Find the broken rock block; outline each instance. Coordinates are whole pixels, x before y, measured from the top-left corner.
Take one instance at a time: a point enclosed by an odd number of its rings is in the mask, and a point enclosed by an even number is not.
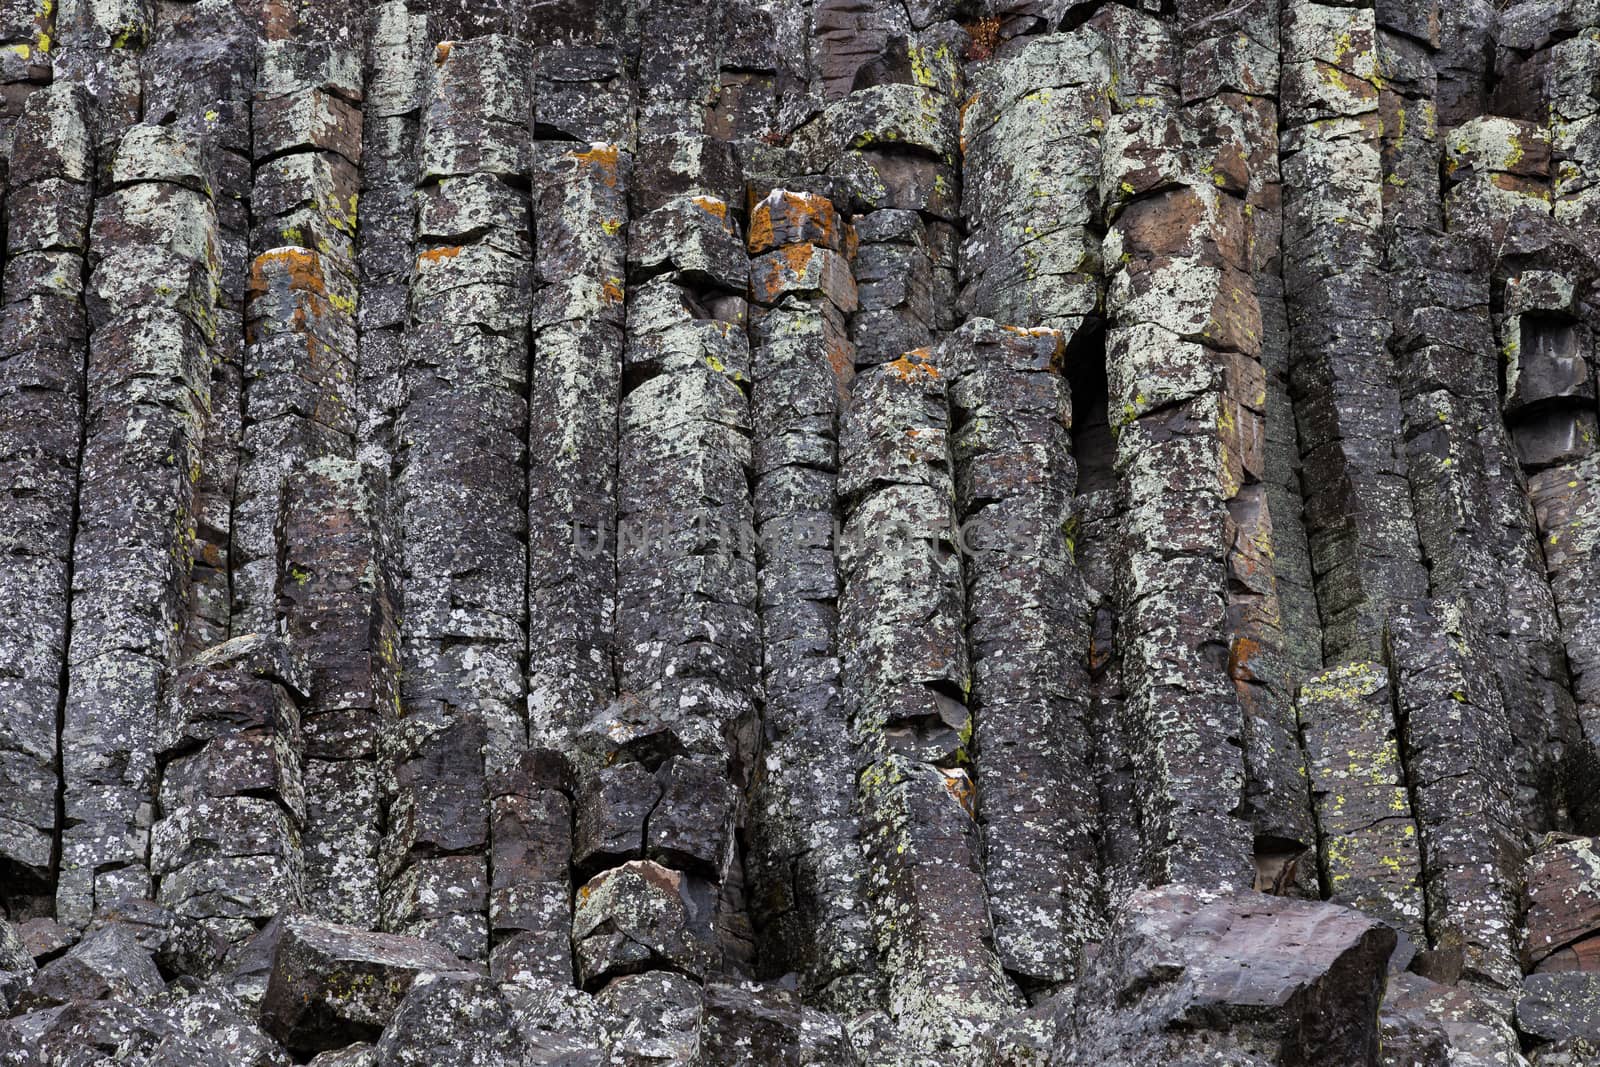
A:
[[[799,996],[795,991],[743,982],[731,983],[712,982],[705,987],[699,1039],[699,1062],[706,1067],[727,1067],[757,1063],[774,1067],[800,1067],[802,1009]]]
[[[1378,1016],[1388,958],[1397,941],[1393,931],[1376,920],[1339,906],[1238,891],[1221,894],[1175,885],[1135,892],[1079,985],[1077,1001],[1057,1043],[1057,1062],[1065,1065],[1217,1062],[1239,1067],[1274,1064],[1336,1067],[1377,1061],[1380,1038]]]
[[[418,974],[427,971],[453,973],[466,965],[438,944],[418,938],[365,931],[296,915],[285,920],[276,947],[261,1010],[262,1023],[268,1032],[296,1054],[308,1054],[375,1037],[387,1025]]]
[[[134,931],[123,925],[109,925],[89,935],[65,954],[42,967],[18,997],[15,1006],[18,1011],[33,1011],[74,1002],[109,999],[130,1004],[140,1004],[163,992],[165,984],[149,951],[140,944]]]
[[[1525,980],[1522,993],[1516,1004],[1516,1019],[1518,1028],[1524,1036],[1543,1041],[1578,1039],[1600,1042],[1600,974],[1577,972],[1530,974]]]
[[[1600,970],[1600,952],[1580,953],[1574,951],[1592,937],[1600,936],[1600,857],[1591,838],[1551,834],[1530,859],[1525,891],[1527,900],[1524,966],[1529,969]],[[1549,959],[1556,967],[1541,966]]]
[[[580,981],[588,988],[608,978],[663,965],[700,977],[709,973],[719,958],[713,920],[716,909],[716,889],[711,883],[647,860],[629,862],[595,876],[578,891],[573,930]]]
[[[476,1067],[518,1067],[525,1062],[521,1034],[514,1024],[511,1008],[491,979],[468,973],[426,973],[416,976],[376,1046],[374,1063],[380,1067],[430,1067],[445,1064],[470,1064]]]

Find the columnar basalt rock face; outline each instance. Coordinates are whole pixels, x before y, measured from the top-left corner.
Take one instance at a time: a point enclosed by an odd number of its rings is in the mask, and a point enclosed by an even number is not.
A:
[[[1589,0],[412,0],[57,0],[0,6],[0,1063],[351,1064],[982,1064],[1600,1064],[1600,406],[1594,308],[1600,300],[1600,9]]]

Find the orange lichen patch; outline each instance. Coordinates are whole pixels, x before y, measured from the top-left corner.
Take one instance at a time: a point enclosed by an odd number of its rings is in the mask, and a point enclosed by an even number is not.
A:
[[[959,151],[964,155],[967,149],[966,124],[966,115],[971,106],[978,100],[979,94],[974,93],[963,101],[959,109],[958,117],[959,143]]]
[[[446,246],[419,253],[418,260],[433,263],[437,263],[445,259],[451,259],[457,257],[462,251],[462,246]]]
[[[263,252],[252,260],[248,294],[252,297],[263,295],[269,290],[273,275],[287,276],[290,287],[320,294],[327,292],[320,256],[316,252],[302,247],[284,247]]]
[[[624,290],[618,278],[610,277],[605,280],[602,287],[602,294],[607,301],[613,304],[620,304],[624,299]]]
[[[447,60],[453,48],[454,42],[446,41],[440,43],[436,46],[434,60],[435,64],[442,64]]]
[[[946,789],[969,815],[975,815],[976,785],[964,771],[957,769],[942,770],[942,776]]]
[[[774,244],[774,236],[770,205],[764,201],[750,209],[750,228],[747,237],[747,248],[752,252],[756,252]]]
[[[1234,640],[1230,649],[1228,669],[1230,677],[1237,682],[1251,681],[1256,677],[1250,666],[1251,661],[1260,651],[1259,641],[1246,637],[1239,637]]]
[[[940,378],[939,370],[931,364],[929,349],[920,348],[906,353],[885,365],[888,371],[905,380],[912,380],[919,375],[934,379]]]
[[[703,196],[697,196],[692,198],[692,202],[697,206],[708,213],[720,219],[727,219],[727,204],[718,198]]]
[[[810,244],[798,244],[785,247],[781,253],[789,269],[797,276],[803,274],[809,265],[814,253],[814,246]]]
[[[619,150],[615,145],[603,144],[594,144],[589,151],[572,153],[573,158],[583,164],[593,167],[602,173],[605,183],[609,187],[615,187],[617,183],[617,171],[619,159]]]

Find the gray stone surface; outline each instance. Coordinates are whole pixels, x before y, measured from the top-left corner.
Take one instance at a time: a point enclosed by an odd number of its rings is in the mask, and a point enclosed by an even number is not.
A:
[[[1099,1062],[1569,1064],[1596,1061],[1586,982],[1600,971],[1600,616],[1595,310],[1600,304],[1600,11],[1591,0],[267,0],[0,2],[0,1063],[350,1063],[983,1065]]]

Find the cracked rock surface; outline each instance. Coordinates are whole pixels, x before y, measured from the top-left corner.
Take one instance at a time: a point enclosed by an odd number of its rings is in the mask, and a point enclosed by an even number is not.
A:
[[[1600,1066],[1600,2],[1557,0],[0,0],[0,1065],[678,1067]]]

